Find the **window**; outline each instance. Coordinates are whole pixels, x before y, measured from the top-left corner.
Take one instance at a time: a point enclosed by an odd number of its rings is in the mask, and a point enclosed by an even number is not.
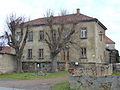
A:
[[[87,49],[85,48],[81,48],[81,53],[80,51],[81,55],[81,58],[87,58]]]
[[[69,48],[65,49],[63,51],[63,60],[69,61]]]
[[[17,39],[18,41],[21,40],[21,32],[17,32]]]
[[[69,62],[69,49],[67,52],[67,59]]]
[[[32,59],[32,49],[28,49],[28,59]]]
[[[44,31],[40,31],[39,34],[40,35],[39,40],[44,40]]]
[[[56,30],[53,30],[53,38],[56,39]]]
[[[101,30],[99,33],[100,41],[104,40],[103,39],[103,32]]]
[[[31,32],[33,31],[29,32],[29,39],[27,40],[32,41],[33,41],[33,32]]]
[[[69,35],[70,31],[69,29],[66,29],[62,32],[65,34],[63,34],[65,38]]]
[[[87,38],[87,28],[85,27],[81,29],[81,38]]]
[[[44,57],[44,53],[43,49],[39,49],[39,59],[43,59]]]

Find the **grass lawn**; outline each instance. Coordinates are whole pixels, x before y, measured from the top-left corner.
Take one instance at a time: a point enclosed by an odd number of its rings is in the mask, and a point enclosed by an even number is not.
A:
[[[0,79],[14,79],[25,80],[30,79],[28,80],[37,79],[43,79],[52,78],[63,77],[67,76],[67,72],[63,71],[59,72],[51,73],[45,73],[48,75],[44,76],[38,76],[37,73],[10,73],[4,74],[0,74]]]
[[[67,82],[62,82],[64,83],[59,83],[54,85],[53,87],[52,85],[52,90],[75,90],[77,89],[72,89],[70,88],[70,84]]]
[[[112,75],[120,75],[120,73],[118,71],[117,73],[115,72],[114,71]]]

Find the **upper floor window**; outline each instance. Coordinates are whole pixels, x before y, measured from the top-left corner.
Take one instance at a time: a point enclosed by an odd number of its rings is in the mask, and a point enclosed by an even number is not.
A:
[[[31,59],[32,57],[32,49],[28,49],[28,59]]]
[[[44,57],[44,50],[43,49],[39,49],[39,59],[43,59]]]
[[[85,27],[84,26],[81,30],[81,38],[87,38],[87,28]]]
[[[31,32],[33,31],[29,32],[28,39],[29,41],[33,41],[33,32]]]
[[[101,30],[99,33],[100,41],[104,40],[103,39],[103,32]]]
[[[56,39],[56,32],[57,34],[56,30],[53,30],[53,38]]]
[[[39,40],[44,40],[44,31],[40,31],[39,34],[40,38],[39,36]]]
[[[87,58],[87,49],[85,48],[81,48],[80,55],[81,58]]]
[[[70,31],[69,29],[65,29],[63,32],[64,37],[67,37],[69,35]]]
[[[17,39],[18,41],[21,40],[21,32],[17,32]]]

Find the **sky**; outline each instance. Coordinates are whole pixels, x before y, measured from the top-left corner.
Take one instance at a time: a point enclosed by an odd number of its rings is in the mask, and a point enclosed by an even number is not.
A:
[[[15,13],[19,16],[25,16],[31,19],[35,19],[38,18],[43,17],[44,14],[46,10],[50,9],[57,13],[62,9],[66,9],[69,13],[75,13],[77,8],[79,8],[81,13],[82,13],[89,16],[99,19],[107,28],[106,35],[114,41],[116,42],[116,49],[118,49],[120,51],[120,17],[120,0],[1,0],[0,5],[0,34],[2,34],[6,28],[5,29],[6,25],[5,23],[6,21],[6,17],[10,15],[11,13]]]

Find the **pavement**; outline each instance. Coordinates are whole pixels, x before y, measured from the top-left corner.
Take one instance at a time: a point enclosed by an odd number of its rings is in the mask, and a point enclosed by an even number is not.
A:
[[[58,78],[52,78],[48,79],[34,80],[18,80],[4,79],[0,79],[0,90],[51,90],[51,86],[52,86],[57,83],[68,81],[68,77],[62,77]]]

